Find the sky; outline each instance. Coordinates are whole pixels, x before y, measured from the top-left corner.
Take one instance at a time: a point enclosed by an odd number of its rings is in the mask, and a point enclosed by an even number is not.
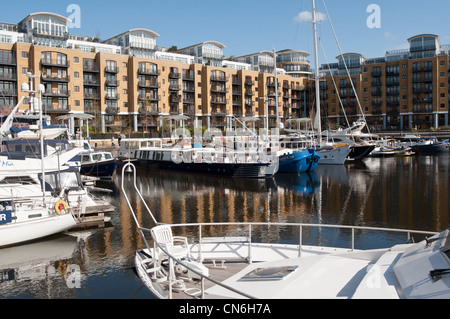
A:
[[[225,56],[239,56],[266,50],[278,50],[289,49],[302,50],[311,53],[310,60],[313,66],[313,46],[312,25],[309,21],[312,0],[229,0],[225,1],[207,0],[172,0],[168,1],[154,0],[112,0],[108,1],[90,0],[44,0],[38,1],[22,0],[3,3],[0,13],[0,22],[18,23],[30,13],[39,12],[53,12],[69,18],[74,11],[67,12],[69,5],[76,4],[80,9],[80,28],[70,28],[69,33],[97,37],[104,40],[134,28],[146,28],[159,34],[157,45],[165,47],[177,46],[181,48],[206,41],[218,41],[226,46],[224,52]],[[408,48],[408,38],[420,34],[429,33],[439,35],[442,44],[450,44],[450,28],[448,28],[448,12],[450,12],[450,0],[316,0],[317,15],[324,20],[318,25],[319,47],[319,64],[336,62],[336,57],[342,53],[357,52],[368,58],[383,57],[386,51]],[[368,10],[373,3],[377,6],[378,10]],[[324,2],[328,11],[331,24],[326,14]],[[337,39],[333,36],[333,25]]]

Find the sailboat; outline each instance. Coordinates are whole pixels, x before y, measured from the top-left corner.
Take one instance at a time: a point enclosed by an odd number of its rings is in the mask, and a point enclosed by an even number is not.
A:
[[[73,149],[62,153],[44,157],[44,136],[42,132],[43,123],[40,109],[40,140],[41,152],[40,157],[30,156],[23,152],[8,152],[0,153],[0,247],[14,245],[37,239],[62,232],[76,226],[76,221],[73,213],[75,208],[68,204],[67,189],[61,189],[50,196],[47,192],[48,184],[54,182],[54,178],[60,178],[60,172],[65,170],[64,164],[78,153],[79,149]],[[28,84],[23,84],[21,90],[32,93],[40,93],[44,88],[40,85],[37,92],[30,90]],[[30,189],[33,195],[25,191],[26,195],[24,195],[24,189]]]
[[[315,8],[313,8],[313,22],[312,20],[313,27],[314,47],[315,69],[314,75],[315,81],[315,96],[316,106],[314,124],[311,130],[316,129],[317,131],[317,143],[314,147],[318,156],[320,156],[319,165],[343,165],[346,161],[351,151],[351,145],[346,142],[340,142],[336,143],[333,141],[329,141],[325,142],[322,137],[321,118],[320,89],[319,82],[319,74],[317,40],[317,22],[315,18]],[[297,142],[305,138],[305,136],[301,134],[302,130],[299,130],[284,139],[284,142]],[[309,119],[299,119],[298,123],[306,123],[307,126],[310,122]],[[310,135],[312,133],[308,133],[308,129],[306,129],[306,135]]]

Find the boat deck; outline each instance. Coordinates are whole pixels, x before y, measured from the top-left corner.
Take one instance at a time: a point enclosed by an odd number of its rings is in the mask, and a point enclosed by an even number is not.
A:
[[[191,245],[190,249],[192,258],[204,260],[202,264],[209,270],[209,277],[218,282],[233,282],[233,285],[244,275],[257,268],[264,263],[282,263],[283,261],[298,260],[299,252],[298,245],[262,244],[253,243],[249,251],[249,243],[239,242],[238,238],[235,243],[225,242],[221,242],[219,238],[213,238],[211,243],[202,244],[200,253],[198,244]],[[184,286],[182,291],[172,290],[172,299],[191,299],[196,296],[200,298],[201,284],[200,280],[192,279],[183,281]],[[209,280],[204,280],[205,298],[229,298],[242,298],[242,296],[235,293],[231,292]],[[316,256],[323,256],[350,251],[348,249],[331,248],[311,246],[302,246],[301,257]],[[168,282],[163,282],[158,285],[169,295]]]

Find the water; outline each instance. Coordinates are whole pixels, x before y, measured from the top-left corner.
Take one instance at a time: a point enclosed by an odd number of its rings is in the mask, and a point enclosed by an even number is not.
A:
[[[163,171],[150,171],[144,168],[138,168],[138,186],[158,221],[168,223],[209,222],[242,222],[246,221],[324,223],[438,231],[449,228],[450,191],[448,187],[449,177],[449,154],[436,156],[372,158],[360,164],[341,166],[320,167],[312,174],[289,174],[279,175],[270,180],[245,180]],[[133,271],[135,250],[145,247],[120,191],[121,177],[119,173],[111,183],[100,185],[114,190],[112,194],[103,194],[118,210],[110,214],[111,224],[70,235],[59,235],[30,244],[0,250],[0,298],[11,299],[132,299],[153,298],[143,286]],[[314,242],[345,247],[349,245],[349,232],[322,228],[304,230],[304,243]],[[357,233],[358,248],[372,248],[406,240],[405,235],[366,232]],[[254,230],[254,241],[272,239],[288,242],[297,240],[298,232],[289,228],[270,226]],[[134,193],[130,188],[129,195],[142,225],[151,226],[151,221]],[[235,230],[222,227],[222,231],[235,232]],[[211,232],[210,228],[205,227],[204,233]]]

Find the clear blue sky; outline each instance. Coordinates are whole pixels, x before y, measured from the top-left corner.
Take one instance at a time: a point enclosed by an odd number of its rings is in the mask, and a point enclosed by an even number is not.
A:
[[[214,0],[173,0],[169,1],[153,0],[113,0],[107,1],[89,0],[44,0],[38,1],[23,0],[4,2],[0,15],[0,22],[18,23],[30,13],[45,11],[59,14],[68,17],[67,6],[73,3],[81,7],[81,29],[70,29],[70,33],[92,36],[99,36],[103,40],[133,28],[146,28],[161,34],[157,41],[158,45],[168,47],[175,45],[179,48],[209,40],[219,41],[228,47],[224,50],[225,56],[237,56],[265,50],[280,50],[289,48],[313,52],[312,28],[310,23],[296,19],[300,12],[311,11],[311,0],[239,0],[218,1]],[[407,48],[407,39],[412,36],[424,33],[438,34],[443,44],[450,44],[450,30],[448,23],[450,8],[450,0],[324,0],[330,15],[343,52],[358,52],[369,58],[384,56],[386,50]],[[339,53],[329,22],[325,19],[319,27],[320,36],[329,62],[335,62],[335,58]],[[366,11],[369,4],[377,4],[381,10],[381,28],[370,29],[367,25],[367,18],[371,15]],[[318,12],[325,12],[322,0],[315,0]],[[326,62],[319,47],[320,64]]]

